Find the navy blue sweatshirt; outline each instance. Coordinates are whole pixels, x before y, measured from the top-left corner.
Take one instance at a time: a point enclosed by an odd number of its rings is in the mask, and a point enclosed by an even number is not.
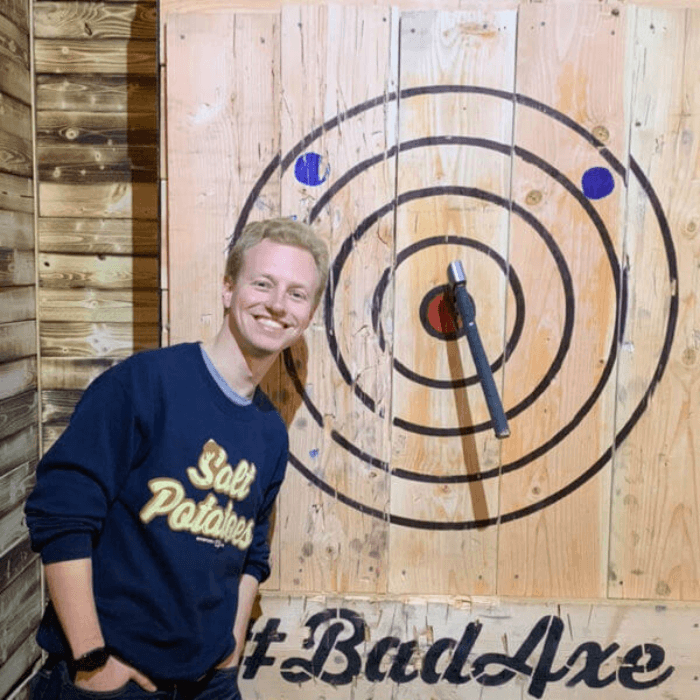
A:
[[[90,385],[79,402],[68,428],[38,464],[36,487],[27,501],[26,514],[33,547],[46,563],[91,557],[93,562],[93,585],[99,620],[106,642],[121,658],[154,679],[196,680],[234,650],[233,631],[240,575],[246,572],[263,582],[269,575],[267,535],[271,510],[286,470],[288,441],[285,425],[264,393],[258,389],[250,406],[236,405],[223,393],[205,365],[199,346],[191,343],[138,354],[105,372]],[[70,657],[70,650],[52,607],[47,608],[37,639],[43,649]]]

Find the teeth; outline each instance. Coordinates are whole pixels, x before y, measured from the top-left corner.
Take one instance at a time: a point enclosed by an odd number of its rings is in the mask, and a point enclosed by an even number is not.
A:
[[[284,326],[280,323],[271,319],[263,318],[258,318],[259,322],[264,325],[270,328],[280,329]]]

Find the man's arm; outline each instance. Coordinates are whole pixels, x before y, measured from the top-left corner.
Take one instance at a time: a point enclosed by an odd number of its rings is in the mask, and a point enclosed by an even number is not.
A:
[[[254,603],[258,592],[259,584],[258,580],[253,576],[249,574],[243,574],[239,582],[238,595],[238,606],[234,623],[233,633],[236,641],[234,652],[230,655],[220,664],[220,668],[239,666],[245,645],[248,625]]]
[[[96,609],[92,585],[92,560],[87,558],[50,563],[45,566],[46,578],[52,603],[67,639],[74,659],[105,645]],[[149,692],[157,690],[151,681],[135,669],[114,657],[110,656],[106,664],[101,668],[92,672],[78,672],[75,679],[76,686],[95,691],[109,691],[120,687],[132,679]]]

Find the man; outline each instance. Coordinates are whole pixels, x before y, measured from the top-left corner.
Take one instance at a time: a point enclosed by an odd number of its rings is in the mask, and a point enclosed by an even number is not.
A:
[[[33,682],[33,700],[91,697],[103,692],[112,698],[234,700],[239,697],[235,678],[258,585],[269,575],[268,519],[286,469],[288,440],[285,425],[258,385],[281,351],[294,343],[308,326],[322,294],[328,270],[328,250],[309,227],[285,218],[246,225],[229,253],[223,287],[224,322],[216,337],[206,344],[189,343],[135,355],[99,376],[84,393],[67,429],[38,465],[36,486],[27,503],[26,513],[34,550],[41,552],[51,599],[36,639],[51,655]]]

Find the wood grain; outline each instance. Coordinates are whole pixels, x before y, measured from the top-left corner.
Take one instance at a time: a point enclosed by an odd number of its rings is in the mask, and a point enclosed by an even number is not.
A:
[[[24,463],[16,468],[0,476],[0,521],[16,507],[24,502],[33,488],[35,481],[36,462],[29,461]]]
[[[67,390],[42,390],[41,399],[41,419],[42,423],[68,423],[74,411],[76,406],[83,394],[83,390]]]
[[[143,146],[154,146],[157,142],[157,116],[154,108],[151,112],[139,113],[131,110],[127,112],[96,112],[42,111],[37,114],[37,144],[41,147],[75,145],[112,146],[126,145],[134,147]]]
[[[42,387],[47,390],[75,389],[82,390],[86,389],[93,380],[109,368],[118,362],[118,358],[42,358],[41,367],[41,377]]]
[[[4,439],[32,425],[36,424],[37,420],[37,392],[33,389],[16,396],[6,399],[0,400],[0,440]],[[0,552],[4,551],[4,548],[0,547]]]
[[[20,177],[10,174],[0,172],[0,209],[29,213],[33,213],[34,209],[33,182],[31,178],[25,177]]]
[[[28,636],[5,662],[0,677],[0,692],[4,697],[8,693],[8,700],[30,700],[29,688],[26,680],[22,680],[25,674],[30,673],[38,667],[41,661],[41,650],[36,642],[34,633]],[[17,681],[21,681],[20,685],[16,688]]]
[[[14,211],[0,210],[0,229],[2,232],[2,247],[15,248],[27,251],[34,249],[34,219],[33,214],[29,213]]]
[[[0,557],[0,591],[4,590],[12,581],[30,565],[37,560],[39,555],[31,550],[31,545],[29,537],[21,540],[14,546]]]
[[[36,461],[38,458],[38,422],[32,424],[8,437],[4,439],[0,442],[0,475],[4,474],[20,466],[25,462]]]
[[[33,319],[19,322],[0,324],[0,362],[4,362],[23,357],[31,356],[36,354],[36,323]]]
[[[19,286],[32,284],[35,280],[34,257],[34,250],[17,250],[10,248],[0,248],[0,287],[7,286]]]
[[[0,13],[0,91],[12,96],[27,105],[31,104],[31,80],[29,70],[30,63],[29,58],[29,37],[26,30],[16,25]]]
[[[35,69],[37,73],[70,74],[83,73],[121,75],[141,75],[152,76],[156,70],[156,49],[155,42],[150,40],[134,40],[108,39],[96,41],[73,39],[37,39],[35,43]]]
[[[37,626],[42,613],[42,595],[40,583],[40,563],[36,560],[22,572],[7,588],[0,593],[0,623],[7,632],[0,642],[0,663],[5,664]]]
[[[0,288],[0,324],[16,321],[23,321],[36,318],[36,291],[34,285],[22,287],[8,287]]]
[[[156,289],[158,285],[158,258],[102,255],[72,255],[60,253],[39,253],[39,273],[40,283],[43,288],[60,289],[74,289],[88,287],[98,289]]]
[[[28,0],[4,0],[0,13],[18,27],[24,34],[28,35],[29,31],[29,4]]]
[[[44,322],[41,327],[41,356],[51,358],[125,358],[141,350],[158,348],[158,328],[151,324],[113,323],[49,322]]]
[[[38,220],[38,230],[39,244],[41,252],[68,253],[124,254],[153,255],[158,253],[158,222],[154,220],[144,220],[97,218],[69,218],[43,217]]]
[[[122,182],[112,184],[80,185],[67,185],[51,183],[39,183],[39,212],[41,217],[102,218],[131,219],[156,219],[158,215],[158,187],[156,183],[135,183]]]
[[[3,363],[0,363],[0,399],[8,398],[12,396],[37,386],[37,357],[26,357],[21,359]]]
[[[61,110],[79,112],[123,112],[146,113],[155,109],[157,105],[155,76],[142,75],[138,76],[108,75],[45,75],[37,75],[36,84],[36,107],[38,112]]]
[[[633,52],[630,58],[632,91],[630,151],[654,188],[667,219],[677,261],[677,280],[672,278],[663,251],[659,224],[651,208],[650,200],[637,178],[631,179],[628,206],[629,216],[626,243],[630,283],[628,320],[620,360],[617,431],[623,430],[635,406],[644,399],[648,386],[654,388],[642,417],[615,455],[611,532],[609,596],[634,599],[700,600],[700,448],[696,437],[700,397],[697,390],[700,373],[700,315],[698,311],[700,255],[700,142],[700,85],[696,71],[688,68],[700,61],[700,47],[694,38],[700,30],[700,10],[661,10],[639,7],[631,24]],[[659,365],[672,307],[677,304],[677,323],[662,377],[652,373]]]
[[[152,2],[132,2],[128,3],[112,2],[36,2],[34,9],[34,29],[36,38],[107,39],[115,38],[144,39],[156,39],[156,5]]]
[[[141,290],[85,287],[76,289],[50,288],[42,288],[39,292],[39,308],[42,321],[79,321],[102,322],[145,323],[159,324],[159,294],[157,290]]]

